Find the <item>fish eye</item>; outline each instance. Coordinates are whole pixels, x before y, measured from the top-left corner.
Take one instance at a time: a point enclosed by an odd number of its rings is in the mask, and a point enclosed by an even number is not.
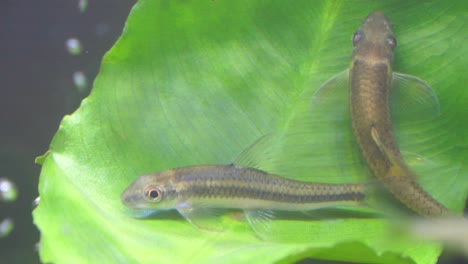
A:
[[[145,192],[145,196],[147,200],[153,202],[157,202],[161,200],[163,191],[162,190],[160,187],[156,187],[152,186],[154,187],[148,187]]]
[[[360,42],[361,41],[363,37],[363,33],[360,31],[356,31],[353,36],[352,38],[353,46],[356,46],[358,42]]]
[[[386,41],[388,46],[390,46],[390,48],[395,49],[397,45],[397,41],[395,37],[391,35],[387,37]]]

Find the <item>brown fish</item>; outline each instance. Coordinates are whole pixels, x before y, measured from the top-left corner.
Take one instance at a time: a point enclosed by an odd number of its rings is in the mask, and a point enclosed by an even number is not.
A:
[[[400,201],[415,212],[423,216],[434,217],[453,215],[448,209],[429,194],[415,181],[416,175],[410,169],[403,159],[397,142],[393,132],[390,109],[390,98],[392,90],[392,68],[393,52],[397,45],[397,41],[392,32],[389,19],[382,12],[374,12],[367,17],[360,28],[354,33],[353,40],[354,48],[349,73],[349,102],[353,131],[361,151],[374,176],[381,180],[386,188]]]

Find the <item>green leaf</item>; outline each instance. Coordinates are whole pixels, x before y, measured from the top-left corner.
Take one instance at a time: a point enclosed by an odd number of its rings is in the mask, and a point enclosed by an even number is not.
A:
[[[301,126],[311,96],[327,79],[348,67],[351,51],[350,37],[368,13],[377,10],[384,11],[393,23],[398,42],[394,67],[396,71],[416,76],[428,82],[439,97],[441,116],[430,123],[398,124],[402,149],[427,162],[408,162],[421,175],[421,184],[434,196],[453,210],[461,212],[468,188],[467,177],[468,124],[467,91],[466,4],[462,1],[437,1],[425,3],[418,1],[300,1],[169,1],[141,0],[133,8],[121,38],[103,59],[101,71],[95,81],[93,91],[76,112],[64,118],[47,155],[37,161],[43,163],[39,188],[41,202],[34,212],[34,221],[41,231],[40,253],[42,262],[65,263],[169,263],[240,263],[292,262],[305,258],[315,258],[373,263],[435,263],[441,251],[440,244],[413,240],[404,236],[393,237],[389,223],[379,218],[369,217],[279,219],[274,221],[275,236],[265,240],[258,239],[244,220],[231,213],[219,218],[228,229],[223,233],[211,233],[197,230],[175,213],[158,215],[151,219],[135,219],[120,201],[121,192],[138,176],[146,173],[197,164],[226,164],[238,159],[240,153],[266,134],[273,133],[273,145],[256,145],[249,158],[262,169],[301,180],[329,182],[345,182],[368,179],[356,148],[347,142],[331,140],[342,130],[329,131],[312,119]],[[300,148],[302,142],[307,142],[311,148]]]

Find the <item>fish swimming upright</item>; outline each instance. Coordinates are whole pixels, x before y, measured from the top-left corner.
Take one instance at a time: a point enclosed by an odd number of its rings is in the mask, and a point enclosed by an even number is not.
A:
[[[386,188],[400,201],[415,212],[423,216],[434,217],[453,215],[447,208],[435,199],[418,184],[415,179],[417,175],[411,171],[403,159],[393,131],[390,109],[390,99],[392,92],[392,80],[395,74],[392,69],[393,52],[398,44],[392,32],[389,19],[382,12],[373,12],[366,18],[360,28],[354,34],[352,40],[354,48],[349,71],[349,104],[353,131],[361,152],[374,176],[381,180]]]
[[[167,170],[148,175],[138,177],[135,181],[126,188],[121,197],[122,202],[128,207],[135,209],[148,209],[154,211],[175,209],[188,221],[194,225],[203,229],[211,229],[202,225],[199,219],[206,217],[217,209],[242,209],[250,223],[258,221],[257,217],[264,220],[272,217],[270,211],[307,211],[323,207],[346,205],[357,205],[365,200],[365,184],[329,184],[297,181],[274,175],[252,168],[233,165],[198,165]]]

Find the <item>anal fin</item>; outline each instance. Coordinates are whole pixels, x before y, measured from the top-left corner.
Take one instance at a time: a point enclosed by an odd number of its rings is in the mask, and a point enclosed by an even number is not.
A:
[[[271,237],[271,222],[275,217],[273,211],[269,210],[244,210],[244,213],[247,220],[250,226],[255,233],[259,238],[264,239],[268,237]]]
[[[380,150],[389,160],[391,164],[388,173],[387,178],[388,176],[393,177],[400,177],[415,178],[415,174],[410,172],[409,168],[407,168],[407,165],[402,161],[402,157],[401,156],[397,156],[390,151],[389,150],[382,142],[379,134],[375,128],[376,127],[372,127],[371,130],[371,135],[374,141]]]
[[[389,159],[392,165],[396,165],[400,163],[401,162],[401,158],[400,157],[396,157],[382,142],[380,135],[375,127],[371,127],[371,135],[373,140],[376,144],[382,153],[383,154]]]

